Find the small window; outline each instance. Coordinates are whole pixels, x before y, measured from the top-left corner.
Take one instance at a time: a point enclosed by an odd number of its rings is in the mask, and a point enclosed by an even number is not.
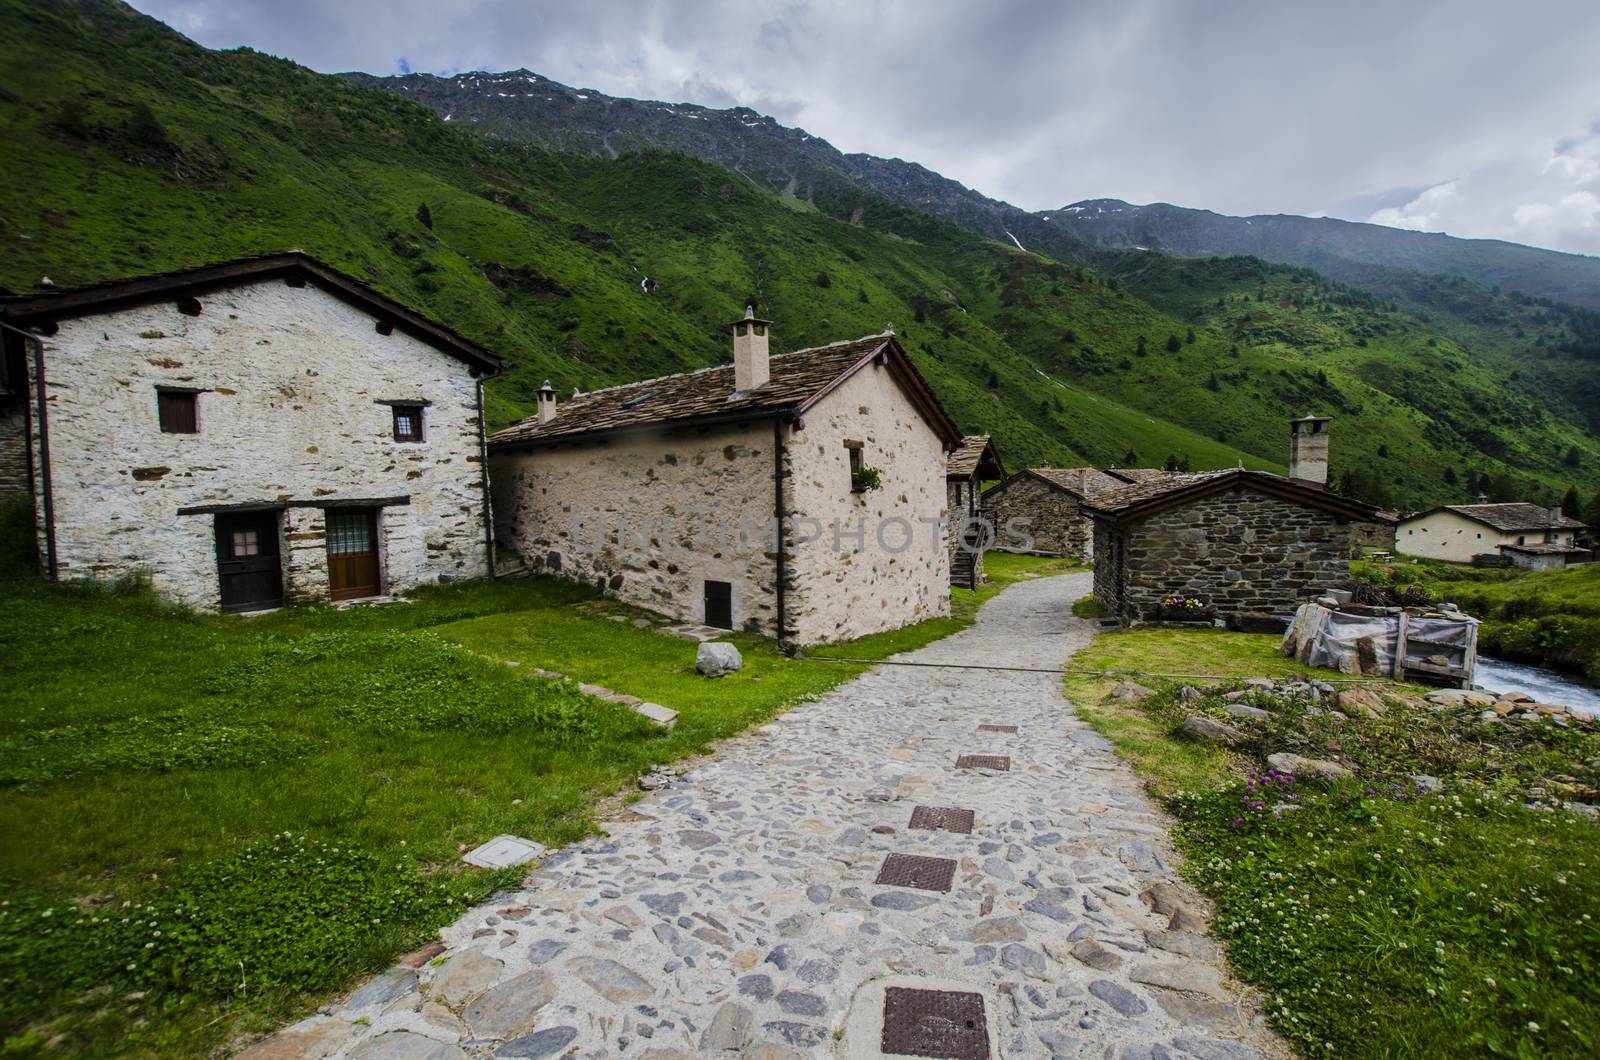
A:
[[[1526,536],[1519,536],[1516,542],[1520,545],[1526,544]]]
[[[401,442],[421,442],[423,439],[422,406],[394,405],[393,410],[394,440]]]
[[[162,433],[179,433],[188,434],[197,433],[197,394],[190,391],[158,390],[158,413],[160,429]]]
[[[240,558],[258,556],[260,552],[260,544],[257,529],[233,530],[232,537],[232,558]]]
[[[865,492],[859,477],[864,467],[864,447],[862,442],[847,439],[844,443],[848,456],[852,492]]]

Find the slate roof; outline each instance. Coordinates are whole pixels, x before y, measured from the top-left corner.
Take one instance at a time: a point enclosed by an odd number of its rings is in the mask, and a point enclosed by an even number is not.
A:
[[[1173,472],[1158,468],[1107,468],[1104,473],[1127,483],[1140,483],[1154,481],[1176,474],[1184,474],[1180,472]]]
[[[487,373],[498,372],[503,365],[501,357],[443,325],[379,293],[369,285],[296,249],[286,252],[245,257],[196,268],[149,275],[131,280],[111,281],[80,287],[7,298],[0,302],[0,316],[17,325],[45,324],[135,305],[148,304],[181,295],[193,295],[273,278],[297,278],[311,283],[393,325],[408,334]]]
[[[1583,554],[1586,550],[1567,545],[1551,543],[1533,543],[1531,544],[1501,544],[1497,547],[1503,551],[1511,551],[1537,555],[1564,555]]]
[[[1271,473],[1235,468],[1201,473],[1164,473],[1160,479],[1125,485],[1099,494],[1087,501],[1084,507],[1093,515],[1120,521],[1135,521],[1158,511],[1237,486],[1253,489],[1314,507],[1319,507],[1358,521],[1379,523],[1388,521],[1373,506],[1339,496]]]
[[[986,470],[985,478],[1003,478],[1005,473],[989,435],[965,436],[958,447],[951,452],[947,460],[947,478],[967,479]]]
[[[1069,469],[1043,468],[1029,468],[1028,472],[1059,488],[1069,491],[1082,498],[1090,498],[1123,485],[1119,480],[1093,467],[1082,467]]]
[[[1563,515],[1559,517],[1559,522],[1552,523],[1548,508],[1525,502],[1441,506],[1410,518],[1419,519],[1439,511],[1449,511],[1503,532],[1513,532],[1552,529],[1584,529],[1587,524]]]
[[[884,355],[933,427],[953,447],[961,436],[891,334],[886,333],[770,357],[768,383],[749,392],[735,393],[734,365],[728,364],[593,391],[558,400],[554,418],[542,423],[532,416],[489,436],[489,446],[500,448],[568,440],[603,433],[753,419],[783,413],[799,415],[876,356]]]

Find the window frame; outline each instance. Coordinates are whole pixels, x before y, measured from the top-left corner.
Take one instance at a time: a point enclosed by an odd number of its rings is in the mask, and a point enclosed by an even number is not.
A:
[[[392,414],[392,434],[395,442],[405,444],[417,444],[425,441],[425,428],[423,412],[424,406],[420,404],[395,403],[390,406]],[[401,427],[402,417],[409,417],[412,424],[412,430],[403,435]]]
[[[198,398],[200,391],[188,388],[156,386],[158,430],[163,434],[200,434]],[[176,418],[169,414],[169,405],[175,402],[185,409],[182,417],[187,419],[187,427],[181,426]]]

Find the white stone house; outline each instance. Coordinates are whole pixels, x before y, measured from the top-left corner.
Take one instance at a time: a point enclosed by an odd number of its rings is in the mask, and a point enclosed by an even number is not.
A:
[[[1569,555],[1582,555],[1575,542],[1576,534],[1587,525],[1562,514],[1559,509],[1522,502],[1441,506],[1403,519],[1396,530],[1396,550],[1404,554],[1467,564],[1479,555],[1506,556],[1521,565],[1543,567],[1564,565]]]
[[[359,598],[489,574],[491,542],[482,424],[482,381],[501,366],[496,355],[305,255],[295,252],[10,301],[0,308],[8,363],[26,379],[24,473],[34,498],[42,567],[51,578],[149,576],[156,590],[196,608],[245,612],[297,601]]]
[[[962,438],[891,332],[769,358],[769,323],[748,315],[733,325],[735,363],[582,394],[558,405],[547,383],[536,415],[489,438],[497,543],[503,561],[590,582],[628,602],[694,623],[759,633],[799,646],[850,639],[949,613],[949,558],[945,543],[946,455]]]

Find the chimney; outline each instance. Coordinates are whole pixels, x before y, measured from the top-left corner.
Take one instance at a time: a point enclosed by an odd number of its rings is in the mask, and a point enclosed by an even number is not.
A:
[[[556,394],[548,378],[537,393],[536,402],[536,413],[537,421],[542,424],[548,422],[554,418],[556,411]]]
[[[766,384],[769,379],[769,330],[771,321],[755,318],[753,306],[747,306],[744,317],[730,325],[733,332],[735,379],[735,392],[742,393],[754,390]]]
[[[1328,425],[1331,419],[1326,417],[1308,416],[1291,421],[1290,479],[1298,484],[1318,489],[1326,489],[1328,476],[1329,450]]]

